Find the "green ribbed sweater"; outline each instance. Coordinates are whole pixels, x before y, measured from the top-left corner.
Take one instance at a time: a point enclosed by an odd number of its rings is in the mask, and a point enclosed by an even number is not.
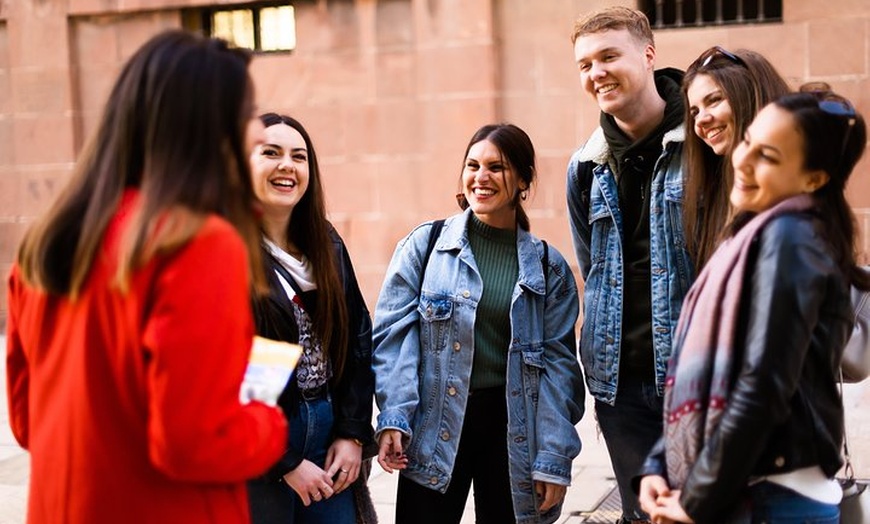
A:
[[[483,292],[477,308],[475,322],[473,367],[470,382],[471,390],[505,385],[507,357],[511,336],[510,313],[511,299],[518,277],[518,261],[516,239],[516,231],[499,229],[488,226],[472,215],[468,229],[469,243],[483,281]]]

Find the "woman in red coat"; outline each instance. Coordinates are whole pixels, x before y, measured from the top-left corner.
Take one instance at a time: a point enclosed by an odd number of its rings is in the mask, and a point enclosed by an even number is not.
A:
[[[154,37],[133,55],[118,77],[93,141],[83,152],[72,180],[53,207],[27,233],[10,276],[8,293],[7,362],[10,425],[18,442],[31,453],[28,523],[147,523],[248,522],[248,511],[244,480],[264,472],[283,452],[287,428],[281,410],[256,402],[240,405],[239,392],[254,332],[249,303],[249,289],[267,290],[259,261],[258,229],[251,211],[253,199],[246,156],[262,136],[262,125],[254,118],[252,84],[247,72],[249,56],[218,41],[174,30]]]

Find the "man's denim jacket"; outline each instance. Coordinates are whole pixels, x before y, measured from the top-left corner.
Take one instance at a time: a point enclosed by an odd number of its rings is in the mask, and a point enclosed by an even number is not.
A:
[[[373,331],[373,365],[376,377],[376,399],[380,409],[376,435],[388,429],[399,429],[407,438],[403,447],[410,461],[403,474],[419,484],[445,493],[451,478],[464,418],[473,361],[475,314],[482,292],[482,281],[466,234],[470,211],[448,218],[430,256],[421,288],[421,267],[432,223],[422,224],[400,241],[390,263],[376,307]],[[548,249],[548,275],[545,279],[542,269],[543,243],[526,231],[517,229],[519,273],[510,304],[511,341],[507,351],[506,401],[508,412],[508,456],[514,510],[518,523],[551,523],[559,517],[561,504],[541,515],[536,509],[541,503],[534,494],[533,479],[569,486],[572,462],[582,447],[575,426],[583,414],[585,391],[576,352],[575,325],[579,311],[576,283],[564,257],[550,245]]]
[[[580,344],[580,354],[588,387],[593,397],[610,404],[615,404],[621,348],[624,277],[622,212],[619,207],[617,180],[609,164],[612,157],[602,129],[598,128],[585,145],[575,152],[570,161],[567,174],[567,200],[575,251],[584,283],[584,313]],[[665,374],[682,302],[694,278],[694,269],[686,247],[682,221],[682,207],[684,184],[681,161],[685,132],[681,126],[664,133],[663,150],[655,165],[650,193],[650,252],[652,329],[657,392],[663,396]],[[591,169],[592,181],[588,176]]]

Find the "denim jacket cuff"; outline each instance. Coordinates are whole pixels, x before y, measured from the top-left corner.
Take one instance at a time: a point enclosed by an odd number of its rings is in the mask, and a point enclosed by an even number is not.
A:
[[[404,434],[410,436],[412,432],[407,418],[399,412],[395,410],[388,410],[378,414],[377,421],[377,429],[375,433],[375,440],[379,439],[381,433],[386,430],[398,430]]]
[[[563,485],[570,485],[572,462],[571,458],[550,452],[542,451],[538,453],[532,468],[532,476],[533,480],[546,482]]]

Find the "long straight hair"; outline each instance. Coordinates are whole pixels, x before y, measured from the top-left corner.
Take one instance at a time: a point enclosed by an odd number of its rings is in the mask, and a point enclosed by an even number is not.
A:
[[[255,199],[250,179],[244,137],[253,106],[251,82],[247,72],[250,56],[244,51],[229,48],[225,42],[171,29],[150,39],[127,61],[114,85],[95,134],[83,150],[71,180],[46,215],[35,222],[26,235],[17,258],[26,281],[51,293],[75,298],[84,285],[107,226],[126,188],[139,188],[140,198],[120,246],[117,277],[119,286],[125,290],[132,272],[156,255],[176,249],[195,235],[208,213],[219,213],[237,228],[247,244],[254,287],[259,293],[267,289],[260,261],[258,226],[251,208]]]
[[[731,153],[758,111],[765,105],[789,92],[787,84],[771,63],[758,53],[741,49],[732,54],[710,47],[686,71],[682,86],[685,115],[684,123],[686,134],[683,157],[683,172],[686,179],[686,191],[683,208],[683,220],[688,249],[698,272],[705,265],[721,239],[722,233],[729,219],[731,209],[729,196],[733,181],[733,170],[730,160]],[[733,133],[726,153],[720,157],[694,133],[694,117],[690,114],[687,91],[698,75],[709,75],[719,87],[731,107],[733,118]]]
[[[268,112],[259,117],[266,128],[276,125],[286,125],[298,131],[304,140],[308,154],[309,179],[308,188],[294,208],[286,232],[287,239],[304,253],[311,263],[317,289],[315,309],[313,313],[314,329],[328,353],[333,367],[333,380],[340,381],[348,353],[348,314],[344,289],[339,273],[339,262],[336,257],[330,232],[332,227],[327,219],[325,200],[318,160],[310,135],[299,121],[291,117]]]

